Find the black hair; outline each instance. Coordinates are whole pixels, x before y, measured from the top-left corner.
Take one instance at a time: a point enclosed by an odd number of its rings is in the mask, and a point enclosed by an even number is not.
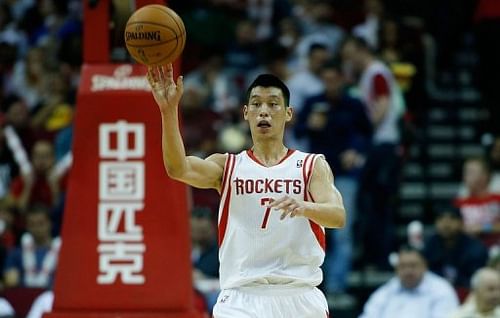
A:
[[[251,92],[254,88],[258,86],[265,87],[275,87],[281,90],[284,98],[285,107],[289,107],[290,92],[288,88],[279,78],[274,75],[270,74],[261,74],[251,83],[247,90],[246,94],[246,98],[247,102],[249,101]]]
[[[372,54],[374,54],[374,50],[373,50],[365,39],[359,36],[347,36],[342,42],[340,46],[342,48],[347,44],[349,43],[353,43],[358,49],[366,51]]]
[[[457,219],[462,219],[462,216],[459,208],[450,203],[445,203],[436,205],[434,210],[435,214],[435,218],[436,220],[444,216],[450,216]]]
[[[426,258],[422,250],[418,248],[408,244],[401,244],[398,250],[398,254],[405,253],[415,253],[419,255],[425,262],[426,260]]]
[[[313,43],[309,46],[308,55],[309,56],[316,50],[328,50],[328,47],[325,45],[321,43]]]
[[[27,208],[25,212],[25,216],[26,218],[29,216],[38,214],[42,214],[46,216],[48,220],[51,220],[51,212],[49,207],[44,204],[40,203],[34,203]]]
[[[340,73],[342,73],[342,66],[341,62],[339,58],[335,58],[328,60],[323,66],[322,71],[329,70],[334,70]]]

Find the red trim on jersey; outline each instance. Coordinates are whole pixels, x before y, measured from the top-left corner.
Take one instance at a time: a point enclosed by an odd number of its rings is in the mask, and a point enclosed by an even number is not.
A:
[[[305,162],[304,165],[308,164],[307,175],[306,174],[306,169],[303,170],[304,177],[305,181],[305,191],[304,196],[306,201],[315,202],[314,198],[308,189],[310,180],[312,176],[314,165],[316,159],[320,155],[315,154],[311,158],[310,162]],[[324,251],[326,248],[326,241],[325,234],[323,230],[320,225],[311,220],[309,220],[310,225],[311,229],[317,240],[319,244]],[[309,159],[309,155],[306,159]]]
[[[248,156],[254,161],[260,165],[265,167],[269,167],[265,165],[254,155],[254,153],[252,149],[249,149],[246,151]],[[287,153],[286,154],[276,165],[278,165],[285,161],[288,158],[297,150],[294,149],[288,149]]]
[[[309,164],[306,182],[305,187],[306,185],[306,190],[309,191],[308,187],[309,185],[310,179],[312,175],[315,161],[317,157],[317,155],[314,155],[311,160]]]
[[[229,173],[229,171],[228,171],[231,164],[232,160],[235,160],[234,155],[230,154],[227,155],[229,156],[227,156],[224,168],[223,179],[221,191],[221,195],[224,193],[226,185],[227,177]]]
[[[292,155],[295,151],[295,149],[288,149],[287,154],[276,164],[281,164],[283,162]]]
[[[311,220],[309,220],[310,225],[311,229],[317,240],[319,244],[324,251],[326,250],[326,241],[325,234],[323,230],[320,225]]]
[[[308,161],[312,155],[313,154],[308,154],[305,158],[303,163],[302,170],[303,177],[304,183],[304,201],[307,201],[308,199],[308,195],[307,197],[308,192],[307,185],[307,175],[306,170]]]
[[[229,155],[234,158],[231,161],[231,165],[228,174],[227,182],[228,186],[227,187],[227,191],[224,203],[221,217],[218,228],[218,245],[220,246],[222,245],[226,230],[228,221],[229,213],[229,206],[231,195],[231,181],[232,175],[234,171],[235,163],[236,160],[234,155]]]

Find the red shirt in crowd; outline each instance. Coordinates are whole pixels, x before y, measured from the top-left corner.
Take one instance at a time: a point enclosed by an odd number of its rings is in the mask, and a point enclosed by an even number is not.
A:
[[[479,198],[475,197],[459,198],[455,200],[456,206],[460,208],[465,228],[480,228],[479,234],[479,238],[488,246],[500,243],[500,234],[495,229],[495,225],[500,223],[500,194],[487,194],[489,195]]]

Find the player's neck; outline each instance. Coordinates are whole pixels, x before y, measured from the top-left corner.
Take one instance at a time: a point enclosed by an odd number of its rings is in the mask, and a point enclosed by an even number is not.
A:
[[[258,143],[254,144],[251,150],[256,158],[262,163],[267,166],[272,166],[277,164],[286,156],[288,152],[288,148],[284,146],[282,142],[278,143],[264,143],[266,144]]]

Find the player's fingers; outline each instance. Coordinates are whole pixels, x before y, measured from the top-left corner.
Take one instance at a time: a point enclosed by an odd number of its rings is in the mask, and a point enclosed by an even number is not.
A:
[[[286,216],[291,212],[287,211],[285,211],[281,214],[280,219],[281,220],[282,220],[286,218]]]
[[[149,83],[152,84],[154,80],[153,77],[153,68],[150,66],[149,65],[146,76]]]
[[[167,74],[166,74],[167,72],[164,67],[165,66],[162,66],[158,67],[159,71],[159,76],[160,80],[163,85],[168,85],[169,83],[169,79]]]
[[[277,203],[273,206],[278,209],[290,206],[291,205],[296,204],[296,202],[294,199],[287,196],[284,197],[278,200],[281,201]]]
[[[276,207],[287,199],[286,195],[285,197],[283,197],[276,199],[271,199],[271,200],[268,206],[271,207]]]
[[[170,63],[166,65],[166,74],[167,78],[166,79],[172,83],[174,83],[173,74],[173,67],[171,63]]]
[[[302,208],[298,206],[296,207],[291,211],[290,216],[292,218],[294,217],[302,214]]]
[[[182,93],[183,91],[183,76],[179,76],[177,79],[177,92]]]

